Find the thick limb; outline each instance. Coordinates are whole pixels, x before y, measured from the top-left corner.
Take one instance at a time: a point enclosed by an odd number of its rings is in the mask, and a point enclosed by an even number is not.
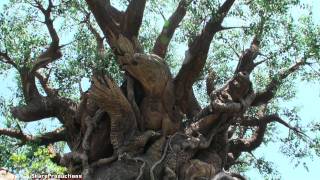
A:
[[[271,99],[273,99],[277,91],[281,85],[283,80],[289,76],[291,74],[295,72],[301,67],[307,64],[305,60],[299,60],[293,65],[287,69],[281,71],[272,78],[270,82],[264,90],[256,93],[256,96],[253,102],[252,101],[252,106],[259,106],[259,105],[268,103]]]
[[[152,51],[155,55],[156,54],[162,58],[165,58],[166,53],[168,48],[168,46],[173,36],[176,29],[178,28],[179,24],[182,20],[185,15],[187,10],[187,6],[193,1],[191,0],[181,0],[178,5],[178,6],[174,12],[167,21],[166,21],[160,34],[157,38],[154,46]]]
[[[189,49],[185,52],[186,55],[182,66],[175,78],[175,93],[177,98],[177,102],[179,106],[184,107],[190,105],[184,102],[194,102],[188,99],[190,98],[190,91],[192,91],[192,86],[196,80],[203,68],[205,64],[210,45],[214,35],[223,29],[221,25],[225,17],[232,6],[235,0],[226,0],[222,6],[218,9],[217,14],[208,21],[202,31],[189,46]],[[180,108],[183,110],[187,110],[189,108]]]
[[[61,141],[66,141],[65,133],[65,129],[63,128],[59,128],[53,131],[49,132],[39,135],[36,136],[24,134],[21,130],[6,129],[0,128],[0,135],[4,135],[21,140],[21,144],[30,143],[34,143],[40,145],[47,145],[55,143]]]

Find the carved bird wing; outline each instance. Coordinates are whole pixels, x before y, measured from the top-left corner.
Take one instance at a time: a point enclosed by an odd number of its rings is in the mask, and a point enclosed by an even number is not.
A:
[[[107,112],[110,117],[111,122],[110,129],[110,138],[115,150],[118,151],[121,146],[127,143],[127,142],[135,133],[137,129],[136,118],[132,108],[130,104],[126,98],[123,94],[120,88],[107,76],[103,76],[95,75],[93,78],[93,84],[89,94],[97,103],[103,110]]]

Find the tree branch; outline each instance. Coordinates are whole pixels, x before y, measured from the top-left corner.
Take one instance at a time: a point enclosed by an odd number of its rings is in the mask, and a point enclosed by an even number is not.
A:
[[[271,81],[267,86],[265,90],[256,93],[256,97],[252,103],[252,106],[258,106],[262,104],[265,104],[272,99],[273,99],[278,89],[281,85],[283,80],[291,74],[295,72],[297,70],[302,66],[306,64],[306,61],[304,60],[300,60],[287,69],[279,72],[279,74],[275,75],[271,80]]]
[[[100,35],[96,29],[95,29],[89,21],[86,22],[88,23],[86,23],[89,29],[94,36],[96,40],[97,44],[97,51],[100,57],[102,57],[105,53],[104,46],[103,42],[104,38],[100,36]]]
[[[242,101],[238,103],[239,102],[212,102],[211,104],[214,111],[222,112],[233,113],[239,112],[248,108],[252,103],[252,102],[256,96],[254,93],[250,93],[252,94],[248,94]]]
[[[258,127],[257,127],[255,132],[250,139],[242,139],[234,140],[229,143],[230,144],[229,149],[230,152],[235,153],[235,151],[237,155],[237,153],[246,152],[250,152],[254,150],[258,147],[260,146],[263,141],[263,138],[266,131],[267,125],[268,124],[264,124]]]
[[[255,63],[254,61],[258,55],[259,53],[260,39],[259,41],[257,37],[254,37],[253,42],[252,40],[250,48],[245,50],[241,55],[239,58],[239,62],[235,71],[235,75],[236,74],[240,72],[247,72],[249,75],[255,67],[261,63]]]
[[[176,29],[178,28],[179,24],[182,20],[185,15],[187,10],[187,6],[193,1],[191,0],[181,0],[178,5],[177,9],[175,11],[168,20],[166,20],[162,30],[160,34],[157,38],[154,46],[152,52],[163,58],[165,57],[168,47],[169,44],[171,40]]]
[[[97,44],[97,51],[99,56],[102,57],[105,53],[104,45],[103,43],[104,37],[101,37],[100,33],[98,32],[96,28],[94,28],[94,27],[90,21],[90,16],[91,14],[85,10],[82,10],[85,15],[86,15],[85,18],[82,22],[83,23],[85,23],[90,31],[94,36],[96,40]]]
[[[110,0],[105,0],[105,9],[110,13],[110,17],[111,15],[113,19],[118,23],[122,22],[121,21],[122,15],[123,17],[123,12],[122,12],[115,8],[111,5]]]
[[[66,132],[65,128],[59,128],[55,130],[50,132],[45,133],[41,135],[37,136],[34,137],[34,142],[38,143],[42,145],[46,145],[55,143],[56,142],[62,141],[66,141]]]
[[[187,118],[191,118],[195,116],[201,109],[201,107],[196,98],[194,93],[193,88],[190,92],[189,90],[189,95],[185,102],[183,106],[180,107],[182,107],[182,111],[186,113]]]
[[[205,64],[210,45],[214,35],[223,29],[221,25],[225,17],[235,1],[236,0],[226,0],[222,6],[218,10],[215,16],[210,19],[206,24],[200,35],[197,36],[193,42],[189,45],[189,49],[185,53],[186,55],[182,66],[177,75],[175,79],[175,93],[177,98],[178,104],[182,107],[187,106],[183,104],[183,99],[188,99],[189,94],[192,89],[192,86],[202,70]],[[181,109],[187,109],[186,107]]]
[[[267,125],[268,123],[276,121],[293,130],[297,133],[301,134],[301,131],[291,126],[280,118],[278,115],[274,114],[272,115],[267,115],[262,117],[258,119],[249,120],[245,120],[240,122],[241,125],[253,126],[257,126],[255,133],[253,134],[251,138],[245,139],[237,139],[230,141],[230,152],[238,154],[238,153],[245,152],[250,152],[260,146],[263,140],[265,132],[266,132]]]
[[[54,103],[48,98],[43,98],[43,99],[36,101],[31,101],[26,105],[15,107],[11,109],[11,112],[13,116],[21,121],[26,122],[28,122],[40,120],[44,118],[52,117],[56,114],[55,112]]]
[[[7,52],[0,52],[0,61],[2,61],[4,63],[11,65],[16,69],[19,70],[17,65],[9,56]]]
[[[22,144],[29,143],[35,143],[39,145],[46,145],[54,143],[61,141],[66,141],[65,134],[65,129],[63,128],[59,128],[53,131],[42,134],[37,136],[27,135],[23,133],[23,132],[19,130],[7,129],[0,128],[0,135],[3,135],[18,139],[22,141]]]
[[[21,82],[24,98],[27,104],[32,101],[32,100],[41,98],[41,96],[38,90],[37,86],[35,82],[35,77],[34,73],[31,73],[28,67],[22,67],[19,72],[20,74]]]
[[[139,30],[142,23],[143,15],[146,3],[146,0],[131,0],[126,10],[125,15],[125,22],[123,23],[121,28],[124,35],[130,40],[132,40],[133,37],[137,38],[138,36]]]
[[[54,7],[52,0],[48,0],[48,7],[44,8],[40,1],[34,0],[33,3],[29,3],[34,7],[38,9],[44,16],[44,22],[43,22],[46,26],[48,30],[49,34],[51,38],[51,43],[48,49],[46,50],[37,57],[35,61],[33,61],[33,65],[30,69],[25,63],[22,68],[18,69],[20,74],[22,87],[25,100],[28,105],[32,101],[45,101],[40,94],[35,81],[35,76],[37,76],[40,82],[47,93],[53,95],[53,92],[51,93],[44,78],[39,75],[36,71],[41,68],[46,67],[50,63],[60,58],[63,54],[59,51],[62,46],[59,46],[59,38],[56,30],[53,25],[53,21],[51,17],[51,13]],[[33,107],[30,108],[33,109]]]
[[[115,15],[113,10],[116,10],[110,5],[110,1],[100,0],[86,0],[87,3],[97,22],[104,34],[107,39],[108,43],[109,44],[111,48],[117,48],[116,45],[116,41],[118,38],[120,34],[120,27],[119,27],[121,22],[117,21],[117,20],[114,15]],[[116,18],[117,17],[121,19],[117,14]]]
[[[253,118],[246,117],[239,122],[241,126],[260,126],[262,124],[267,124],[273,122],[277,122],[283,125],[298,134],[302,134],[305,135],[300,130],[295,127],[292,126],[282,119],[276,114],[272,115],[269,115],[270,118],[265,118],[261,119]]]
[[[30,101],[25,105],[14,107],[11,110],[13,117],[18,119],[21,121],[26,122],[30,122],[52,117],[60,117],[60,114],[62,111],[66,111],[71,108],[68,106],[73,106],[71,101],[67,99],[59,98],[45,97],[41,97],[41,98]],[[60,118],[58,119],[61,120]]]
[[[48,30],[49,34],[51,38],[51,43],[48,49],[46,50],[41,54],[39,56],[36,61],[34,61],[32,70],[31,71],[32,73],[39,69],[44,67],[50,63],[62,57],[62,53],[60,51],[61,46],[59,46],[59,37],[55,28],[54,29],[53,21],[51,18],[51,13],[54,6],[53,5],[52,0],[48,0],[49,2],[47,9],[44,8],[41,3],[36,0],[35,1],[36,5],[32,5],[35,7],[39,9],[43,14],[45,18],[44,23],[46,26]]]
[[[38,0],[34,0],[34,3],[29,3],[40,11],[41,11],[45,19],[44,23],[48,29],[51,39],[51,43],[48,49],[39,55],[31,68],[27,66],[27,64],[20,68],[19,71],[23,93],[26,103],[27,104],[21,106],[12,108],[13,117],[17,118],[22,121],[27,122],[39,120],[45,118],[54,117],[58,117],[60,121],[64,121],[63,120],[62,116],[66,116],[60,113],[64,112],[65,113],[71,109],[72,113],[74,104],[69,100],[64,98],[58,97],[56,90],[52,89],[48,86],[48,77],[43,77],[37,70],[44,67],[55,60],[59,59],[62,55],[60,51],[61,46],[59,46],[59,38],[56,30],[53,25],[53,21],[51,17],[51,13],[54,7],[52,0],[49,0],[48,7],[44,8],[42,4]],[[48,96],[44,97],[40,94],[35,81],[36,76],[38,78],[40,83]]]
[[[49,86],[48,82],[51,71],[51,68],[49,71],[49,75],[48,73],[47,77],[45,77],[42,75],[37,71],[35,73],[36,78],[38,79],[42,87],[47,95],[52,97],[57,95],[58,91],[57,89],[54,89]]]

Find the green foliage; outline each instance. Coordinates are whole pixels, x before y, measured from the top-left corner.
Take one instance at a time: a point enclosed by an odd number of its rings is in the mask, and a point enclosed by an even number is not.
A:
[[[1,135],[0,138],[0,166],[9,168],[9,170],[20,177],[30,177],[31,174],[45,174],[49,173],[62,174],[67,170],[65,168],[58,166],[51,161],[52,154],[49,153],[47,147],[39,146],[36,144],[26,144],[25,146],[21,146],[21,141]],[[27,124],[20,122],[12,117],[10,112],[10,108],[13,105],[2,98],[0,100],[1,125],[4,125],[5,128],[8,128],[18,130],[22,129],[28,132]],[[42,127],[44,126],[48,126],[48,124],[38,124],[35,129],[34,134],[40,134],[40,132],[48,131]],[[65,144],[63,143],[58,143],[54,145],[58,152],[62,152],[64,148]],[[3,116],[6,119],[2,119]]]
[[[19,152],[13,153],[12,152],[8,161],[8,166],[10,167],[11,166],[15,173],[19,174],[23,177],[30,177],[32,173],[33,174],[49,174],[47,173],[61,174],[65,173],[67,169],[63,167],[58,166],[54,163],[51,160],[52,155],[51,155],[46,147],[38,147],[34,146],[33,148],[27,148]]]
[[[231,168],[232,170],[233,171],[241,173],[245,173],[249,171],[253,168],[258,170],[261,175],[262,175],[264,179],[269,180],[269,179],[276,180],[280,180],[281,178],[280,171],[279,173],[276,169],[276,167],[273,162],[268,161],[263,157],[256,158],[253,154],[246,154],[239,158],[239,163],[234,166]],[[251,179],[253,180],[257,178],[251,177],[245,177],[250,180]]]
[[[39,28],[40,23],[35,21],[32,14],[21,14],[13,13],[13,11],[21,11],[25,8],[22,4],[21,6],[17,5],[16,5],[0,14],[1,23],[0,30],[0,49],[3,53],[6,49],[9,55],[10,54],[12,59],[20,66],[24,65],[28,66],[28,59],[34,59],[43,49],[47,37],[42,34]]]

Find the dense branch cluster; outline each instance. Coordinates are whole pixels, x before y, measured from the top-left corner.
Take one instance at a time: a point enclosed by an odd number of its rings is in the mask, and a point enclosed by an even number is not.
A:
[[[44,15],[44,22],[52,39],[49,48],[34,60],[32,66],[16,64],[7,52],[0,52],[1,61],[13,66],[20,73],[25,105],[12,108],[12,116],[23,122],[37,121],[45,118],[56,117],[63,124],[62,128],[37,136],[27,135],[20,130],[0,129],[0,134],[20,139],[22,143],[31,142],[46,145],[65,140],[72,151],[64,155],[56,154],[55,162],[67,167],[74,172],[82,172],[87,179],[96,179],[111,176],[115,179],[166,179],[229,178],[233,178],[222,170],[228,170],[237,160],[242,152],[250,152],[257,148],[262,142],[268,123],[278,122],[298,133],[300,131],[292,127],[275,114],[267,114],[265,109],[285,78],[307,63],[304,59],[275,75],[263,91],[255,92],[249,75],[260,62],[254,62],[259,54],[261,34],[256,34],[249,48],[242,52],[233,76],[220,88],[214,87],[216,75],[213,71],[207,77],[207,93],[210,98],[210,104],[202,109],[194,94],[192,87],[205,66],[211,42],[216,33],[225,30],[222,23],[236,0],[226,0],[206,23],[202,30],[189,45],[184,61],[177,75],[174,78],[167,63],[164,59],[171,39],[183,19],[192,0],[181,0],[176,9],[167,21],[156,41],[151,54],[144,52],[139,42],[138,37],[147,0],[130,0],[126,11],[120,11],[111,5],[110,0],[85,0],[91,12],[86,12],[88,17],[92,13],[117,59],[117,63],[125,73],[124,83],[120,88],[108,74],[98,71],[93,71],[91,88],[83,93],[79,104],[69,99],[59,96],[58,90],[51,87],[48,82],[49,75],[42,75],[40,70],[61,57],[59,37],[53,25],[51,13],[54,6],[51,0],[46,8],[36,0],[31,4]],[[235,137],[233,129],[238,126],[255,127],[251,138]],[[90,23],[89,18],[83,21],[96,38],[98,51],[104,53],[103,39]],[[247,109],[254,106],[261,109],[254,117],[246,116]],[[40,94],[36,82],[37,79],[47,95]],[[232,175],[239,179],[244,177]],[[184,123],[186,117],[188,123]]]

